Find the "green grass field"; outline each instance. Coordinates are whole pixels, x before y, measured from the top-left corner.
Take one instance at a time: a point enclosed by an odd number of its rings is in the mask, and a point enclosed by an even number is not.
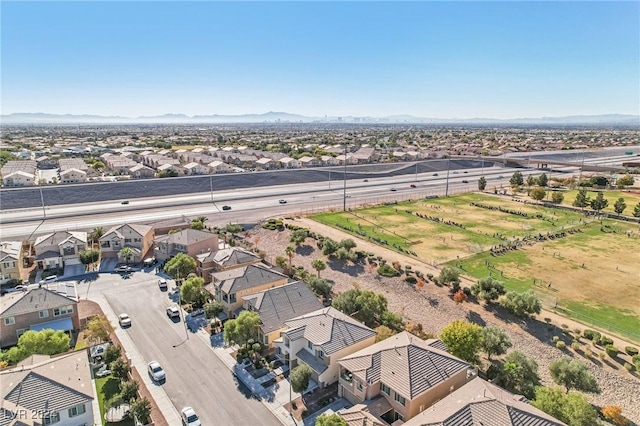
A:
[[[527,291],[533,289],[540,294],[547,306],[556,305],[564,314],[636,340],[640,339],[640,230],[638,224],[622,221],[585,219],[581,213],[545,207],[537,204],[516,202],[510,198],[479,194],[465,194],[459,196],[415,201],[360,209],[350,212],[325,213],[312,216],[315,220],[347,231],[357,236],[374,242],[387,241],[386,247],[400,251],[414,251],[418,260],[459,268],[464,275],[474,278],[482,278],[491,275],[503,281],[508,290]],[[494,257],[489,251],[492,247],[529,236],[552,234],[579,227],[581,232],[567,235],[563,238],[536,242]],[[415,213],[458,223],[461,227],[420,218]],[[629,194],[614,192],[605,196],[612,201],[622,195],[634,199]],[[500,207],[506,211],[490,210],[469,204],[481,204],[485,207]],[[570,195],[564,199],[570,204],[572,200]]]
[[[614,204],[619,198],[623,198],[627,206],[623,213],[626,215],[632,215],[633,209],[640,201],[640,194],[636,193],[623,192],[619,191],[606,191],[604,195],[608,202],[608,206],[603,211],[611,213],[614,213]],[[578,190],[576,189],[563,192],[565,196],[562,204],[565,205],[571,206],[576,197]],[[587,196],[591,199],[596,197],[598,191],[591,191],[587,190]]]
[[[100,412],[100,418],[102,419],[103,425],[110,426],[118,425],[119,426],[134,426],[134,421],[131,419],[126,419],[121,422],[115,423],[105,422],[105,415],[107,408],[107,402],[116,397],[119,392],[119,380],[111,376],[106,377],[98,378],[95,379],[98,396],[98,400]]]

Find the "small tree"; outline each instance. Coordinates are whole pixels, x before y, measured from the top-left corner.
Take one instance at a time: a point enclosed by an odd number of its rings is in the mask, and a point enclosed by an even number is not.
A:
[[[325,300],[329,299],[331,293],[332,287],[330,283],[325,279],[311,276],[308,280],[307,284],[308,284],[310,289],[318,296],[323,298]]]
[[[452,285],[452,291],[455,292],[459,289],[460,283],[459,274],[454,268],[444,267],[441,271],[438,278],[438,282],[445,285]]]
[[[103,315],[96,315],[89,320],[86,327],[84,331],[86,336],[90,341],[99,343],[101,342],[108,341],[113,328],[107,318]]]
[[[618,426],[627,426],[631,424],[622,414],[622,410],[620,406],[614,405],[605,405],[601,410],[603,417]]]
[[[275,261],[275,265],[284,270],[287,269],[287,258],[283,256],[276,256]]]
[[[206,318],[209,319],[217,317],[223,310],[223,305],[219,302],[215,300],[204,305],[204,309]]]
[[[309,231],[306,229],[297,229],[291,233],[290,242],[295,243],[296,246],[299,246],[305,241],[309,234]]]
[[[192,257],[185,253],[178,253],[178,254],[166,262],[164,266],[164,270],[174,279],[179,280],[186,278],[189,274],[195,272],[196,268],[196,261]]]
[[[340,241],[338,245],[341,247],[345,248],[347,250],[351,250],[355,248],[356,246],[356,244],[354,240],[352,239],[344,239]]]
[[[370,290],[355,289],[351,289],[335,297],[332,304],[334,308],[362,322],[369,327],[375,327],[376,323],[380,322],[383,315],[387,310],[387,301],[385,297]]]
[[[518,171],[515,171],[510,179],[510,185],[513,187],[519,187],[523,185],[524,183],[524,179],[522,173]]]
[[[598,212],[599,212],[608,206],[608,202],[609,201],[604,198],[604,194],[602,192],[598,192],[595,199],[591,200],[590,205],[592,209]]]
[[[549,371],[554,382],[565,387],[567,393],[573,389],[578,390],[583,392],[600,393],[599,387],[594,377],[588,371],[585,365],[581,362],[577,360],[571,361],[568,358],[564,357],[552,362],[549,366]]]
[[[454,302],[458,303],[462,303],[466,301],[467,300],[467,296],[462,289],[459,289],[453,296],[453,298]]]
[[[443,328],[440,335],[441,340],[448,348],[451,354],[471,363],[478,363],[478,353],[481,348],[482,334],[482,330],[480,326],[461,320],[455,320]]]
[[[51,329],[43,329],[45,330],[37,331],[29,330],[22,334],[18,340],[18,346],[22,352],[28,356],[34,354],[53,355],[65,352],[69,349],[70,339],[68,335],[63,331],[55,331]]]
[[[535,393],[535,400],[531,404],[559,420],[569,425],[584,426],[598,426],[598,417],[596,412],[587,400],[584,395],[573,392],[565,395],[560,388],[539,387]]]
[[[530,194],[533,199],[539,202],[540,201],[544,199],[546,195],[546,192],[544,188],[540,186],[537,186],[532,189]]]
[[[325,413],[316,418],[315,426],[348,426],[347,422],[339,415],[335,413],[329,414]]]
[[[112,362],[121,357],[121,348],[120,346],[115,344],[110,344],[106,349],[104,357],[104,362],[109,366]]]
[[[617,178],[616,184],[618,188],[623,188],[626,186],[634,185],[634,177],[628,174],[624,176],[623,176],[618,179]]]
[[[507,355],[498,378],[500,385],[514,393],[521,394],[530,399],[534,396],[534,390],[540,383],[540,379],[538,373],[538,364],[531,358],[529,358],[519,351],[514,351]]]
[[[245,345],[251,340],[255,341],[258,337],[258,328],[260,324],[260,318],[256,312],[246,311],[242,311],[239,316],[235,319],[227,321],[224,328],[224,340],[230,343],[235,343],[239,345]]]
[[[539,299],[534,294],[528,293],[520,293],[511,291],[506,293],[505,298],[500,301],[501,305],[515,315],[519,317],[523,317],[529,314],[540,313],[541,311],[541,304]]]
[[[139,385],[136,381],[132,380],[128,380],[120,383],[120,395],[124,402],[129,402],[135,398],[139,389]]]
[[[199,277],[189,277],[183,284],[180,289],[180,295],[183,302],[187,303],[191,303],[199,306],[203,305],[207,294],[203,288],[204,284],[204,279]]]
[[[315,259],[312,263],[312,267],[317,271],[318,277],[319,278],[320,276],[320,272],[326,269],[327,266],[325,262],[321,259]]]
[[[120,259],[124,259],[125,263],[127,263],[128,264],[131,259],[134,255],[134,253],[132,249],[128,247],[124,247],[118,252],[118,256]]]
[[[487,358],[490,362],[492,355],[500,355],[505,354],[512,344],[507,334],[503,331],[496,327],[490,326],[482,329],[482,336],[481,349],[487,354]]]
[[[201,230],[203,230],[205,227],[204,222],[195,219],[191,221],[190,225],[190,229]]]
[[[640,217],[640,201],[634,208],[633,216],[636,217]]]
[[[100,253],[101,252],[97,249],[93,249],[93,248],[88,250],[80,252],[79,254],[79,258],[82,264],[87,265],[95,262],[99,259]]]
[[[147,424],[150,422],[151,410],[151,404],[149,400],[145,397],[135,400],[131,405],[130,416],[136,419],[143,424]]]
[[[111,371],[113,376],[122,381],[126,380],[130,371],[130,366],[126,362],[121,359],[123,358],[118,358],[109,364],[109,368]]]
[[[618,214],[622,214],[624,210],[625,210],[627,206],[625,201],[624,198],[620,197],[614,204],[614,211]]]
[[[312,370],[305,364],[301,364],[291,370],[289,378],[291,387],[294,392],[298,393],[302,393],[308,388],[310,379],[312,375]]]
[[[285,248],[285,253],[287,256],[289,260],[288,263],[289,270],[291,270],[292,262],[292,260],[295,255],[295,250],[293,246],[289,245]]]
[[[537,184],[541,187],[547,187],[548,185],[548,175],[547,177],[546,173],[543,173],[538,177],[537,182]]]
[[[322,243],[322,254],[325,255],[332,255],[339,247],[337,242],[329,238],[325,238]]]
[[[472,285],[470,289],[471,293],[475,296],[482,300],[489,302],[497,300],[500,296],[505,294],[505,289],[503,283],[491,277],[487,277],[477,281],[476,284]]]
[[[589,196],[588,198],[586,189],[579,189],[578,194],[577,192],[576,197],[572,204],[574,207],[578,207],[582,209],[588,205],[589,205]]]
[[[560,204],[562,203],[564,199],[564,195],[562,192],[558,191],[554,191],[551,196],[552,202],[556,204]]]
[[[483,175],[478,181],[478,188],[480,191],[484,191],[486,189],[487,181],[485,177]]]

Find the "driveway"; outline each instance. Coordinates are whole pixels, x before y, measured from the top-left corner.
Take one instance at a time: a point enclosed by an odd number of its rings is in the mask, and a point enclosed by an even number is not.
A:
[[[174,303],[169,297],[170,293],[158,290],[157,275],[140,272],[135,272],[130,279],[124,280],[120,276],[109,275],[109,286],[102,285],[102,278],[92,285],[91,292],[100,290],[116,315],[125,312],[132,318],[132,326],[126,330],[139,352],[147,361],[156,360],[160,362],[167,374],[166,383],[162,385],[171,401],[178,410],[185,406],[192,406],[201,418],[203,424],[246,425],[277,425],[281,424],[259,400],[252,398],[248,391],[218,358],[204,341],[187,329],[184,321],[173,322],[166,316],[165,309]],[[189,323],[200,322],[200,318],[189,318]]]

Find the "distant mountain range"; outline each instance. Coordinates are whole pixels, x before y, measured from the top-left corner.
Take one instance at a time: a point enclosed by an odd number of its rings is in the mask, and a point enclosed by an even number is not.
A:
[[[355,123],[379,124],[390,123],[423,124],[441,124],[528,125],[625,125],[640,126],[640,115],[628,115],[618,114],[531,118],[507,119],[476,118],[472,119],[441,119],[416,117],[411,115],[397,115],[382,117],[332,116],[312,117],[282,112],[269,112],[262,114],[222,115],[200,115],[190,116],[182,114],[168,114],[157,116],[123,117],[119,116],[83,115],[63,114],[33,113],[16,113],[0,116],[0,123],[5,125],[12,124],[199,124],[246,123]]]

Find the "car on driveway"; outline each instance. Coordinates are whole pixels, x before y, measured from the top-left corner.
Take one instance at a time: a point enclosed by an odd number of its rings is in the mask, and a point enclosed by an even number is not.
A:
[[[180,316],[180,312],[178,307],[174,305],[167,308],[166,311],[168,317],[173,319],[174,318],[179,318]]]
[[[119,323],[122,328],[130,327],[132,323],[131,320],[131,319],[128,314],[124,313],[123,313],[119,315]]]
[[[166,376],[165,372],[161,366],[159,362],[154,360],[154,361],[149,362],[148,367],[148,373],[152,380],[156,383],[162,384],[166,380]]]
[[[114,272],[119,273],[129,273],[133,270],[132,269],[129,265],[120,265],[114,269]]]
[[[222,208],[222,210],[226,211],[231,210],[231,206],[225,205]]]
[[[158,285],[161,290],[167,290],[168,288],[167,280],[163,278],[162,278],[158,280]]]
[[[184,407],[181,411],[181,417],[183,426],[201,426],[201,423],[195,411],[192,407]]]

